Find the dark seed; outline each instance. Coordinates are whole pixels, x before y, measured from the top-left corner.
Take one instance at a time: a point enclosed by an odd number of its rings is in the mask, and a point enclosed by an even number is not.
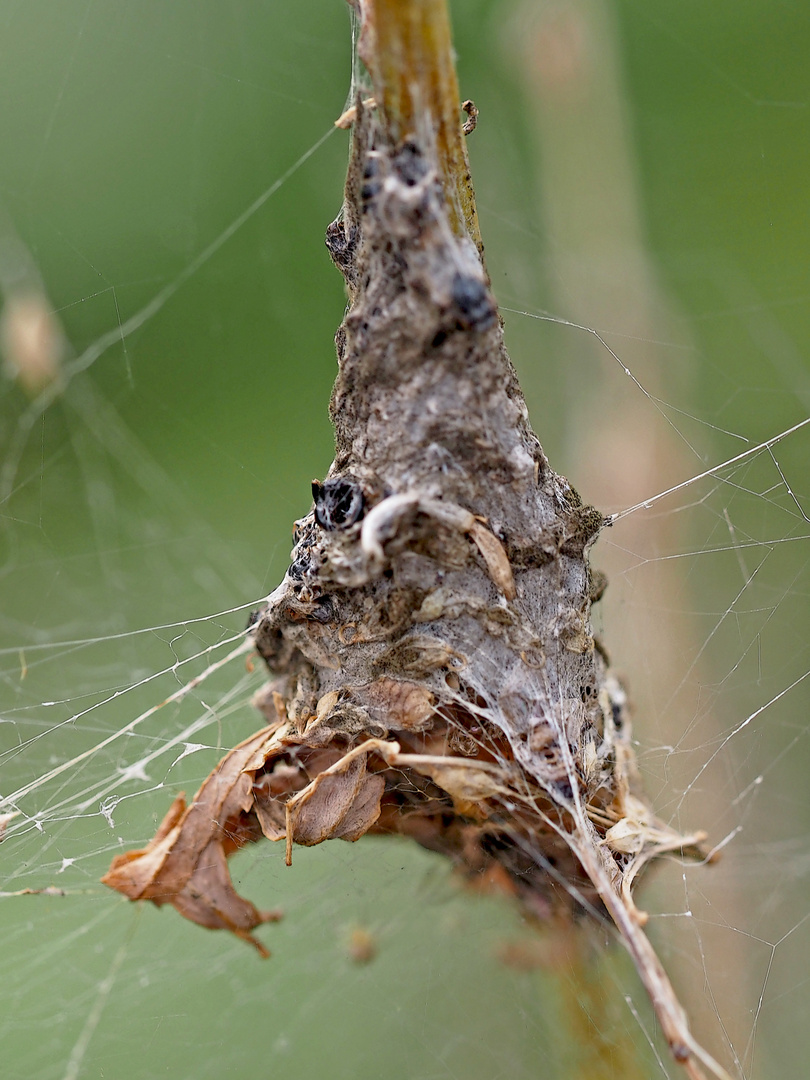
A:
[[[335,616],[334,604],[329,596],[324,596],[317,599],[314,609],[307,614],[307,619],[321,623],[325,623],[331,621]]]
[[[484,283],[478,279],[469,275],[455,274],[452,286],[452,298],[459,314],[459,328],[484,330],[495,324],[495,308]]]
[[[363,517],[364,511],[364,496],[359,484],[349,478],[332,478],[321,484],[313,481],[312,490],[315,507],[315,519],[323,528],[331,530],[348,528]]]
[[[289,576],[294,580],[299,581],[303,579],[305,573],[309,567],[309,559],[305,557],[302,557],[293,562],[288,571]]]
[[[378,194],[381,188],[380,181],[371,179],[367,181],[362,185],[360,193],[361,198],[364,202],[368,202]]]
[[[394,166],[397,172],[406,185],[413,187],[428,173],[428,167],[422,156],[418,147],[412,143],[406,143],[399,152],[394,160]]]

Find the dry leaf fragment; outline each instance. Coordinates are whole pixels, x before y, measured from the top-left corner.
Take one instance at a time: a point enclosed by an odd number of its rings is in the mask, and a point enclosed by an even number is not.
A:
[[[264,761],[273,750],[272,737],[279,725],[273,725],[258,732],[228,753],[209,776],[188,808],[182,794],[176,797],[154,837],[145,848],[116,856],[102,882],[133,900],[150,899],[158,906],[170,903],[184,916],[201,925],[213,929],[226,928],[252,943],[262,955],[268,955],[264,946],[250,935],[250,931],[264,922],[275,921],[280,917],[277,912],[261,911],[234,891],[227,868],[226,856],[257,835],[258,829],[247,813],[253,805],[253,776],[243,770],[248,762]]]
[[[343,112],[334,122],[334,126],[339,129],[349,129],[356,120],[358,111],[356,105],[352,105]],[[376,102],[373,96],[368,96],[362,102],[363,108],[376,108]]]
[[[367,832],[380,816],[380,804],[385,785],[382,775],[367,773],[367,757],[369,752],[381,745],[381,740],[369,740],[322,772],[301,792],[287,801],[287,865],[291,864],[292,842],[311,847],[333,837],[354,842]],[[397,744],[385,744],[390,747],[398,749]]]
[[[492,532],[476,520],[469,529],[469,535],[476,545],[486,565],[491,578],[507,600],[514,600],[517,594],[512,569],[505,550],[501,542]]]
[[[469,135],[475,130],[478,121],[479,111],[475,104],[471,99],[467,99],[462,104],[462,110],[466,113],[468,118],[462,126],[462,130],[465,136]]]
[[[435,700],[433,694],[424,686],[412,681],[382,677],[367,686],[362,693],[362,702],[372,718],[389,727],[414,732],[424,730],[430,723],[434,713]]]
[[[358,758],[351,762],[345,772],[321,774],[306,790],[305,795],[290,808],[289,817],[292,828],[291,840],[303,846],[312,846],[332,838],[355,840],[365,833],[379,817],[381,796],[384,788],[383,777],[366,774],[365,760]]]
[[[418,772],[430,777],[436,784],[451,796],[455,812],[474,821],[485,821],[493,812],[486,804],[488,800],[494,799],[503,794],[504,789],[494,772],[482,768],[480,763],[465,759],[445,759],[414,755],[401,755],[399,761],[411,764]]]
[[[0,843],[5,837],[7,827],[11,820],[17,815],[16,812],[12,812],[0,815]]]

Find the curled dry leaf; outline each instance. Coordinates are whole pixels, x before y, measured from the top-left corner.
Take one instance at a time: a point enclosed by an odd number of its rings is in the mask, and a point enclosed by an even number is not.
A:
[[[116,856],[102,882],[134,900],[149,899],[157,905],[171,904],[186,918],[211,929],[227,929],[250,942],[264,955],[268,955],[264,946],[249,932],[262,923],[280,918],[277,912],[261,911],[234,891],[227,867],[227,856],[261,834],[250,814],[253,803],[252,776],[244,769],[247,763],[272,752],[272,735],[274,728],[263,729],[230,752],[211,773],[188,807],[182,794],[175,799],[153,838],[145,848]]]
[[[293,843],[311,847],[333,837],[355,842],[367,832],[380,816],[380,805],[385,783],[382,777],[367,771],[366,760],[370,752],[383,746],[376,740],[369,740],[342,757],[333,765],[323,770],[300,792],[288,799],[285,805],[286,814],[287,864],[291,864]],[[390,744],[389,757],[396,753],[396,744]]]
[[[509,560],[503,545],[493,533],[480,523],[476,521],[471,526],[469,533],[479,550],[486,564],[491,577],[508,601],[516,598],[514,578]]]

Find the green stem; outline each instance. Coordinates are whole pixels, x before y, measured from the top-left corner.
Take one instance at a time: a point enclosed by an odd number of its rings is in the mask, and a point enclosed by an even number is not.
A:
[[[398,142],[419,134],[421,142],[427,132],[434,143],[439,173],[449,208],[450,223],[457,235],[469,234],[479,251],[483,251],[465,141],[462,129],[459,89],[456,75],[449,17],[445,0],[363,0],[360,55],[371,76],[376,100],[393,141]]]

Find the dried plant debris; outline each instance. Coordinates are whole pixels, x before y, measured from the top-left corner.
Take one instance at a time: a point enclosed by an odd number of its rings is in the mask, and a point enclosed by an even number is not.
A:
[[[7,827],[11,820],[16,816],[16,812],[12,812],[10,813],[0,814],[0,843],[5,838]]]
[[[288,864],[296,845],[396,832],[446,856],[468,879],[498,884],[537,918],[572,921],[584,912],[612,918],[631,953],[676,1059],[696,1078],[702,1062],[716,1077],[728,1076],[695,1041],[672,988],[645,935],[629,889],[643,865],[664,852],[695,853],[703,835],[681,836],[657,819],[637,783],[624,694],[591,630],[590,606],[605,584],[588,566],[587,552],[605,522],[549,464],[529,421],[476,242],[451,227],[429,125],[395,139],[383,114],[357,94],[345,207],[327,232],[327,247],[346,280],[351,305],[336,337],[339,371],[331,403],[337,454],[325,481],[313,484],[313,509],[296,524],[291,566],[248,630],[273,679],[258,703],[269,725],[227,754],[188,806],[180,795],[146,849],[118,856],[103,881],[130,898],[170,904],[201,926],[229,929],[266,952],[250,931],[279,914],[261,911],[235,893],[226,865],[229,854],[262,836],[285,843]]]

